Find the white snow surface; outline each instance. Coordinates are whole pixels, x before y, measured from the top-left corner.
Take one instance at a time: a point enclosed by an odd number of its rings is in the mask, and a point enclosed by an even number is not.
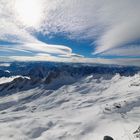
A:
[[[26,78],[30,79],[31,78],[24,76],[22,76],[18,75],[20,76],[16,76],[6,77],[1,77],[0,80],[0,84],[8,83],[12,81],[17,78],[22,77],[22,78]]]
[[[99,79],[95,79],[91,76],[84,78],[75,83],[70,85],[66,85],[56,90],[45,90],[44,85],[26,91],[18,92],[14,94],[7,96],[0,97],[0,140],[103,140],[104,135],[108,135],[114,138],[114,140],[137,140],[134,135],[133,132],[137,129],[140,124],[140,75],[136,74],[135,76],[131,77],[125,77],[118,75],[109,80]]]

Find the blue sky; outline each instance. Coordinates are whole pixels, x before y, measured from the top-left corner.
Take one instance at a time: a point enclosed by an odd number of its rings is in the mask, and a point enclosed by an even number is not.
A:
[[[136,65],[140,65],[140,19],[139,12],[140,14],[140,1],[136,0],[132,1],[133,0],[105,0],[107,1],[101,0],[52,0],[1,0],[0,3],[0,49],[0,61],[6,61],[10,60],[17,61],[45,61],[84,62],[97,63],[120,64],[128,64],[132,63]]]
[[[92,40],[79,40],[67,38],[65,35],[61,34],[53,35],[52,37],[46,36],[40,33],[37,33],[36,36],[38,39],[42,41],[50,44],[61,45],[69,46],[72,49],[73,53],[74,53],[85,56],[86,57],[93,57],[92,53],[91,53],[94,49],[93,45],[92,44]]]
[[[85,57],[95,57],[92,53],[94,50],[94,46],[93,48],[92,41],[90,40],[76,40],[67,38],[66,36],[61,34],[62,35],[53,35],[53,37],[48,36],[44,35],[41,33],[35,33],[36,38],[41,41],[49,44],[57,45],[61,45],[68,46],[72,49],[73,53],[75,53],[81,55]],[[2,41],[0,41],[0,45],[2,46],[7,45],[5,46],[10,45],[8,46],[12,45],[14,45],[17,43],[13,43]],[[12,52],[13,54],[15,53],[15,55],[32,55],[32,53],[27,54],[24,52]],[[10,55],[7,51],[5,52],[0,52],[1,57],[3,55],[5,56]]]

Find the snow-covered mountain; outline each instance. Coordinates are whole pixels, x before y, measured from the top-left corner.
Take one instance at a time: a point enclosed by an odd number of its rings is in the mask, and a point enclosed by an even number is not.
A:
[[[106,79],[110,79],[115,75],[118,73],[122,76],[132,76],[139,72],[140,68],[136,67],[128,67],[116,66],[96,65],[91,65],[87,64],[87,65],[83,64],[59,63],[42,62],[32,63],[27,63],[21,62],[23,63],[14,62],[16,63],[11,63],[11,65],[4,67],[5,66],[0,67],[0,77],[1,77],[0,81],[5,81],[0,83],[0,95],[10,94],[21,91],[25,90],[30,89],[37,86],[44,85],[46,89],[57,89],[64,85],[71,84],[79,80],[84,77],[88,76],[89,75],[93,75],[95,79],[103,78]],[[7,79],[7,82],[5,80],[3,79]]]
[[[139,121],[140,115],[140,67],[134,67],[113,66],[101,65],[80,64],[48,63],[44,62],[30,63],[19,63],[15,62],[8,66],[4,67],[0,67],[1,72],[0,75],[0,128],[0,139],[5,140],[79,140],[103,140],[104,136],[108,135],[114,138],[114,140],[136,140],[140,138],[140,125]],[[9,72],[8,76],[5,72]]]

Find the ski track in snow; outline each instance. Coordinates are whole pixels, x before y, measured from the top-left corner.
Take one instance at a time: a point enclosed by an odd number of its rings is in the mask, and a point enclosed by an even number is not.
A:
[[[8,96],[0,97],[0,140],[103,140],[104,135],[110,135],[116,140],[134,140],[133,132],[139,127],[140,109],[140,75],[136,74],[135,76],[131,77],[122,77],[118,75],[114,76],[111,80],[95,79],[91,76],[86,77],[75,83],[70,85],[66,85],[62,87],[57,90],[46,90],[42,87],[38,87],[25,91],[19,92]]]

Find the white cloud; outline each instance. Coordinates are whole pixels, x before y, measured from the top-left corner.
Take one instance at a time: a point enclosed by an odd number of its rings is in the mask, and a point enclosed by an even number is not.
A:
[[[0,63],[0,67],[9,67],[10,65],[10,63]]]
[[[61,54],[65,55],[73,53],[72,52],[72,50],[68,47],[60,45],[51,45],[41,42],[37,42],[39,43],[30,43],[23,45],[17,46],[13,46],[15,47],[30,51],[35,52],[41,52],[53,54]]]
[[[129,45],[125,47],[116,48],[106,51],[102,53],[102,56],[109,56],[107,55],[116,56],[121,56],[132,57],[136,57],[140,56],[140,46],[136,45]]]
[[[50,45],[40,41],[34,36],[32,35],[32,31],[30,30],[19,22],[16,18],[15,15],[15,9],[13,9],[15,0],[10,0],[12,1],[6,0],[1,0],[0,3],[0,40],[2,41],[6,41],[11,43],[15,43],[18,45],[3,45],[0,47],[1,51],[8,52],[28,52],[26,53],[32,52],[36,53],[41,52],[54,54],[63,55],[70,55],[72,52],[72,50],[68,47],[60,45]],[[35,27],[32,28],[36,29]]]
[[[120,59],[122,58],[112,59],[96,58],[82,58],[78,59],[80,58],[75,56],[73,57],[60,57],[48,55],[42,54],[37,54],[37,55],[30,57],[32,56],[11,56],[6,59],[8,59],[12,61],[45,61],[60,62],[67,62],[78,63],[76,62],[81,63],[97,64],[107,64],[111,65],[113,64],[117,65],[136,66],[140,66],[140,60],[139,58],[127,59],[129,58]]]
[[[37,32],[41,32],[46,35],[58,33],[66,33],[67,36],[73,39],[90,39],[96,46],[95,52],[93,54],[107,55],[128,56],[139,56],[139,52],[140,44],[136,45],[132,43],[140,39],[140,14],[140,0],[106,0],[45,0],[40,0],[41,3],[43,3],[43,17],[41,20],[42,22],[39,27],[34,24],[33,23],[32,28]],[[78,55],[81,59],[77,61],[85,61],[86,59],[81,56],[77,54],[73,54],[71,49],[69,47],[56,45],[49,45],[40,41],[33,35],[30,27],[26,26],[16,18],[16,16],[14,4],[15,0],[1,0],[0,3],[0,40],[14,42],[20,45],[11,46],[5,46],[0,48],[1,50],[6,51],[23,51],[32,52],[36,53],[34,59],[44,58],[44,56],[38,55],[36,54],[40,53],[50,54],[55,54],[58,56],[57,59],[62,60],[61,56],[62,57],[66,57],[73,60],[78,60]],[[116,60],[109,60],[115,63]],[[121,59],[122,63],[126,62]],[[132,44],[131,48],[128,44]],[[94,60],[89,59],[93,62]],[[128,61],[132,62],[130,59]],[[139,62],[136,60],[137,64]],[[123,47],[126,46],[126,48]],[[53,57],[49,56],[47,57]],[[73,57],[76,56],[76,58]]]
[[[69,37],[77,39],[77,38],[92,39],[94,43],[95,42],[97,46],[95,52],[95,54],[104,52],[113,48],[120,47],[132,42],[137,41],[140,37],[140,14],[139,16],[140,10],[140,1],[138,0],[116,0],[105,0],[107,1],[101,0],[65,0],[56,0],[48,1],[50,0],[45,0],[46,4],[46,15],[45,21],[42,27],[42,32],[47,34],[50,33],[64,32],[68,33]]]
[[[118,24],[117,26],[114,26],[109,30],[102,36],[101,37],[97,42],[98,46],[99,46],[96,51],[96,53],[100,53],[108,50],[114,48],[118,47],[122,47],[126,46],[126,44],[136,41],[139,39],[140,39],[140,30],[139,26],[140,24],[140,20],[137,22],[129,22],[129,20],[127,21],[126,22],[122,24]]]

